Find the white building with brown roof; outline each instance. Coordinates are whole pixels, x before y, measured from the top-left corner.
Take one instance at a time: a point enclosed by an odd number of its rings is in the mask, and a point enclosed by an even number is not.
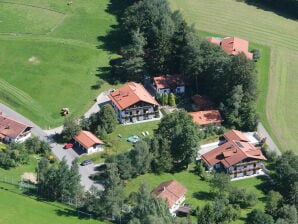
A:
[[[111,103],[118,117],[119,123],[133,123],[139,121],[147,120],[155,118],[159,116],[159,104],[142,85],[134,82],[130,82],[118,89],[112,92],[107,96],[111,99]]]
[[[209,170],[215,170],[224,171],[229,174],[231,178],[235,178],[239,177],[248,176],[255,174],[257,174],[259,170],[263,168],[262,161],[267,160],[260,149],[250,143],[248,139],[239,131],[231,130],[223,134],[224,139],[218,147],[202,155],[201,156],[202,160],[206,166]]]
[[[76,144],[88,154],[103,151],[103,147],[104,142],[98,138],[93,134],[91,132],[82,130],[79,134],[73,137],[74,141],[75,139],[75,144]]]
[[[175,212],[180,206],[185,199],[185,195],[187,191],[187,188],[185,187],[177,181],[176,180],[172,180],[170,181],[164,182],[162,183],[156,188],[152,191],[152,194],[159,198],[160,198],[166,201],[169,208],[170,213],[175,216]]]
[[[31,131],[32,127],[28,125],[5,116],[1,114],[0,115],[0,141],[7,142],[7,143],[14,142],[23,142],[29,138],[30,138],[31,134]]]
[[[185,83],[183,77],[180,75],[160,75],[162,76],[155,77],[154,76],[152,85],[155,91],[160,94],[167,93],[169,93],[168,94],[172,92],[176,94],[184,93],[185,91]]]

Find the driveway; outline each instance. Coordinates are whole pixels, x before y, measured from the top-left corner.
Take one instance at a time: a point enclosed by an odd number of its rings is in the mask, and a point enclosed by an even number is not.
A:
[[[0,103],[0,112],[9,117],[27,124],[33,127],[32,132],[33,134],[37,136],[42,140],[49,142],[52,148],[52,151],[55,156],[60,160],[64,157],[66,160],[68,165],[71,165],[72,161],[79,156],[78,155],[73,149],[64,150],[62,144],[58,144],[51,139],[48,134],[52,132],[47,133],[44,131],[37,125],[30,120],[18,113],[12,110],[3,104]],[[92,185],[94,185],[100,189],[100,191],[104,189],[102,185],[95,182],[89,179],[88,177],[95,172],[94,170],[94,166],[95,165],[91,164],[88,166],[83,166],[85,167],[80,166],[79,170],[81,177],[81,183],[83,187],[84,185],[85,190],[89,190]],[[54,133],[55,132],[59,129],[55,129]]]
[[[281,155],[281,152],[270,136],[268,132],[266,130],[262,124],[263,123],[259,123],[257,127],[257,129],[258,133],[259,133],[265,137],[266,137],[266,143],[269,147],[270,150],[274,151],[277,155]]]

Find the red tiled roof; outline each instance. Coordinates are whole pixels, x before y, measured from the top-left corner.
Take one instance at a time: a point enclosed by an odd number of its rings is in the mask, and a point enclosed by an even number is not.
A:
[[[225,143],[214,149],[202,155],[201,156],[202,160],[209,166],[212,166],[218,163],[221,163],[227,168],[234,165],[243,160],[249,158],[260,160],[266,160],[265,156],[263,155],[261,150],[257,148],[246,140],[241,140],[240,141],[239,136],[235,135],[235,136],[239,140],[230,139]]]
[[[5,136],[7,136],[13,139],[17,138],[20,134],[24,132],[27,128],[31,129],[32,127],[30,126],[15,120],[8,117],[4,116],[0,114],[0,133],[2,137]]]
[[[83,131],[82,129],[79,134],[73,137],[75,141],[76,141],[85,148],[87,149],[95,145],[100,144],[104,144],[103,141],[102,141],[95,136],[95,135],[88,131]]]
[[[166,200],[170,208],[183,196],[184,196],[187,191],[186,187],[185,187],[175,180],[171,180],[171,181],[164,182],[162,183],[156,188],[152,191],[152,195],[153,194],[157,197]]]
[[[161,76],[155,77],[154,76],[153,81],[155,85],[158,89],[162,89],[175,88],[179,86],[184,86],[185,84],[185,83],[181,75],[163,75]]]
[[[223,136],[227,141],[235,140],[238,141],[244,141],[248,142],[248,140],[244,134],[240,131],[236,130],[231,130],[229,131],[224,133]]]
[[[157,102],[148,92],[142,85],[134,82],[129,82],[129,83],[116,90],[108,95],[108,96],[118,108],[120,110],[122,110],[140,101],[141,101],[154,105],[159,105]]]
[[[236,55],[242,52],[245,54],[248,59],[252,60],[253,58],[253,54],[248,51],[248,41],[237,37],[226,37],[228,38],[224,38],[221,42],[221,46],[222,48],[227,54],[232,55]]]
[[[218,123],[223,121],[221,117],[220,112],[217,110],[205,110],[207,111],[202,111],[192,112],[188,113],[193,117],[193,121],[198,124],[200,125],[204,125],[209,124]]]

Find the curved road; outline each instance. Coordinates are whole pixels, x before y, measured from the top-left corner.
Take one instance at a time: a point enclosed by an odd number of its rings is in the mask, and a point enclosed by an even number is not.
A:
[[[48,134],[44,131],[37,125],[30,120],[18,113],[11,109],[5,105],[0,103],[0,112],[7,116],[32,126],[33,127],[32,132],[33,134],[37,136],[42,140],[49,142],[52,148],[52,151],[55,156],[61,160],[64,156],[69,166],[72,162],[76,157],[77,159],[78,155],[73,149],[65,150],[63,149],[63,145],[58,144],[53,141],[52,140]],[[94,166],[94,164],[91,164],[87,166],[81,166],[79,167],[79,171],[81,175],[81,183],[83,187],[84,185],[85,190],[89,190],[92,185],[96,186],[97,187],[102,190],[104,189],[102,185],[93,181],[88,178],[91,174],[95,173]]]

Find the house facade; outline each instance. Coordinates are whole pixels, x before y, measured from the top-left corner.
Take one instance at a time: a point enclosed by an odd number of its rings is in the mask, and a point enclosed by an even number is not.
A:
[[[202,160],[207,168],[209,170],[224,171],[229,175],[231,179],[245,176],[249,176],[254,174],[258,174],[263,167],[262,161],[266,160],[265,156],[263,155],[261,150],[249,142],[249,141],[240,131],[232,130],[223,134],[222,139],[218,147],[202,155],[201,156]]]
[[[177,181],[175,180],[165,182],[161,183],[158,187],[154,189],[151,193],[157,197],[162,199],[166,201],[169,208],[170,213],[174,216],[177,214],[175,213],[185,199],[185,195],[187,191],[187,188],[185,187]]]
[[[128,123],[132,123],[140,121],[147,120],[159,117],[159,105],[155,99],[148,92],[142,85],[134,82],[131,82],[110,93],[108,97],[109,97],[111,101],[111,105],[112,105],[117,115],[119,122],[123,124]]]
[[[0,141],[7,143],[16,142],[23,142],[27,140],[27,139],[31,137],[31,133],[32,127],[28,125],[5,116],[1,114],[0,115]]]
[[[236,55],[240,53],[244,53],[247,58],[251,60],[253,59],[253,53],[249,52],[248,47],[249,45],[248,41],[237,37],[227,37],[223,39],[214,37],[210,37],[212,38],[208,38],[208,41],[221,47],[227,54],[232,55]]]
[[[216,127],[220,127],[222,122],[223,122],[220,112],[217,110],[204,110],[206,111],[189,112],[189,114],[193,117],[193,121],[197,124],[199,125],[200,129],[204,129],[208,126],[211,125]]]
[[[93,134],[91,132],[82,130],[79,134],[73,137],[74,140],[76,145],[82,149],[85,153],[89,154],[97,152],[103,151],[103,141],[99,139]]]
[[[185,83],[181,75],[161,75],[163,76],[154,77],[152,81],[152,85],[156,93],[160,94],[167,93],[169,94],[170,93],[180,94],[185,92]]]

